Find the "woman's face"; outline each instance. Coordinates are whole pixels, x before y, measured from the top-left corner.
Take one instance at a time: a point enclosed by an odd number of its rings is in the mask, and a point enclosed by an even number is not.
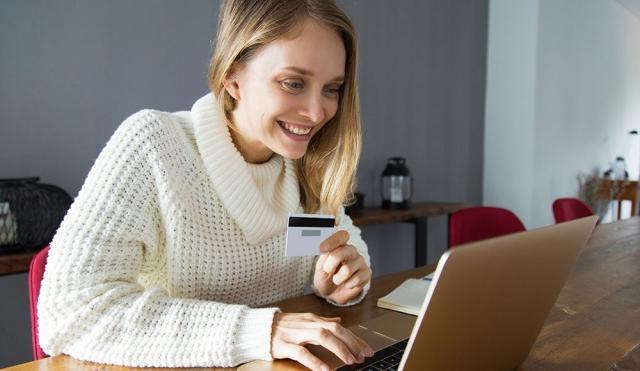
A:
[[[237,101],[236,109],[232,113],[237,132],[231,131],[233,140],[247,162],[260,163],[267,161],[274,152],[291,159],[298,159],[305,154],[309,141],[336,113],[338,105],[340,88],[344,80],[346,53],[342,40],[336,31],[324,25],[308,19],[301,26],[299,31],[294,34],[295,38],[285,38],[277,40],[264,46],[248,61],[236,67],[225,83],[225,88]]]

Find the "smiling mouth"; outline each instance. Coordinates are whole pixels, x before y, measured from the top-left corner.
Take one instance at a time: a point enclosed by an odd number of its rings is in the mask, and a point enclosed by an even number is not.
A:
[[[287,133],[301,137],[309,137],[312,130],[312,128],[308,127],[303,128],[298,126],[295,126],[285,122],[277,120],[278,125]]]

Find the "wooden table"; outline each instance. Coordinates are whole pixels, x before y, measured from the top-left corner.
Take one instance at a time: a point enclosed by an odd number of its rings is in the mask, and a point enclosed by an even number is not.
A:
[[[539,370],[608,370],[613,364],[622,360],[627,352],[640,342],[640,258],[640,216],[618,222],[598,226],[565,286],[528,358],[519,369],[524,371]],[[314,312],[324,316],[342,316],[344,325],[349,326],[384,314],[388,311],[375,306],[377,298],[386,294],[407,278],[423,276],[436,268],[434,264],[374,279],[370,293],[361,304],[348,308],[335,308],[310,294],[276,303],[283,311]],[[10,371],[45,371],[70,369],[115,371],[132,370],[124,367],[103,366],[75,360],[66,356],[57,356],[47,359],[16,366]]]
[[[427,256],[427,217],[441,215],[447,215],[471,204],[463,203],[421,202],[417,202],[413,204],[411,209],[405,210],[393,210],[370,207],[351,215],[355,225],[360,226],[401,222],[409,222],[415,224],[415,246],[416,266],[421,266],[426,264]],[[8,274],[21,273],[28,271],[29,265],[32,258],[36,252],[0,255],[0,276]]]
[[[598,183],[598,187],[596,191],[596,198],[602,200],[608,200],[617,202],[617,220],[621,220],[622,201],[627,200],[631,202],[631,216],[637,215],[638,195],[638,181],[632,180],[622,180],[600,179]]]
[[[640,342],[640,217],[636,217],[598,226],[589,241],[586,249],[579,258],[576,266],[553,309],[529,357],[523,365],[521,370],[607,370]],[[640,369],[640,363],[626,370]],[[640,354],[637,349],[628,359]]]
[[[415,246],[415,267],[426,265],[428,248],[427,243],[427,218],[433,216],[448,215],[460,209],[471,206],[469,203],[424,202],[413,202],[410,209],[386,209],[369,207],[359,212],[350,214],[354,224],[360,227],[375,224],[382,224],[400,222],[408,222],[414,224]]]

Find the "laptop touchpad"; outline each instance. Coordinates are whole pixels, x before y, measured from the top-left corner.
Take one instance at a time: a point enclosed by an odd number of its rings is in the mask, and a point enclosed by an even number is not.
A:
[[[409,338],[417,317],[397,312],[391,312],[391,313],[368,320],[357,326],[364,327],[376,333],[378,333],[397,341],[403,340]]]
[[[369,344],[375,352],[397,342],[389,337],[366,328],[359,325],[349,327],[349,330]],[[337,368],[345,364],[337,357],[337,356],[327,349],[319,345],[307,344],[306,346],[309,351],[328,364],[331,369]]]

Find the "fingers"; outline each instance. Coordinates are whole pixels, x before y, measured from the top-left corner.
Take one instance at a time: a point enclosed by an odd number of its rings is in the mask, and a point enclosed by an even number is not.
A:
[[[341,322],[341,318],[339,317],[320,317],[319,315],[319,318],[325,321],[335,322],[339,323]]]
[[[344,245],[340,247],[333,250],[329,253],[327,253],[322,266],[323,271],[328,274],[334,274],[339,266],[344,263],[346,263],[359,257],[361,257],[360,255],[354,247],[350,245]]]
[[[346,282],[359,272],[360,272],[360,277],[364,279],[368,272],[368,267],[365,262],[363,257],[357,254],[357,258],[343,262],[339,267],[336,272],[332,277],[332,282],[336,285],[340,285]],[[351,289],[354,285],[348,287]]]
[[[307,334],[312,336],[306,341],[313,344],[322,346],[329,350],[337,356],[344,362],[350,365],[359,362],[363,362],[364,358],[359,348],[359,343],[353,339],[349,338],[343,334],[339,337],[338,325],[342,330],[341,332],[347,331],[345,329],[335,323],[326,323],[328,324],[323,324],[311,331],[307,330]]]
[[[314,325],[318,326],[321,330],[321,335],[331,335],[341,344],[348,346],[348,352],[346,355],[351,363],[358,362],[363,362],[365,357],[370,355],[373,352],[369,345],[350,331],[337,323],[333,322],[315,322]],[[349,358],[349,355],[353,355],[356,359]],[[340,352],[345,350],[340,347]]]
[[[343,230],[339,230],[321,243],[320,248],[320,252],[324,254],[333,250],[347,243],[349,239],[349,233]]]
[[[357,286],[351,289],[349,289],[344,286],[340,286],[332,293],[327,297],[340,305],[344,305],[352,299],[358,296],[362,292],[364,285],[362,286]]]
[[[291,358],[312,369],[322,369],[325,365],[301,345],[308,344],[313,344],[322,346],[333,353],[345,363],[350,364],[363,362],[365,357],[373,354],[373,350],[361,339],[339,324],[340,319],[336,317],[328,318],[306,313],[280,313],[274,320],[274,329],[272,335],[272,354],[274,358]]]
[[[322,266],[323,267],[325,263],[327,258],[328,258],[329,254],[323,254],[319,256],[316,262],[316,270],[318,271],[323,270]]]
[[[349,289],[354,289],[360,287],[360,288],[365,285],[370,281],[371,277],[371,270],[368,266],[364,268],[359,270],[349,277],[344,284],[345,287]]]
[[[281,316],[279,320],[283,322],[313,322],[322,321],[337,322],[341,322],[341,317],[324,317],[317,315],[313,313],[286,313],[286,316]],[[279,313],[275,315],[281,315],[284,313]]]
[[[332,300],[341,305],[345,304],[350,300],[361,294],[366,284],[370,282],[372,273],[371,269],[362,262],[363,266],[361,267],[355,272],[345,281],[341,282],[340,284],[336,284],[336,288],[328,297]],[[335,277],[338,276],[345,277],[340,272],[343,268],[341,267]],[[337,282],[342,280],[342,278],[334,280]]]
[[[330,371],[328,365],[323,362],[302,346],[279,341],[273,343],[272,357],[280,359],[287,358],[295,360],[312,370],[325,371]]]

